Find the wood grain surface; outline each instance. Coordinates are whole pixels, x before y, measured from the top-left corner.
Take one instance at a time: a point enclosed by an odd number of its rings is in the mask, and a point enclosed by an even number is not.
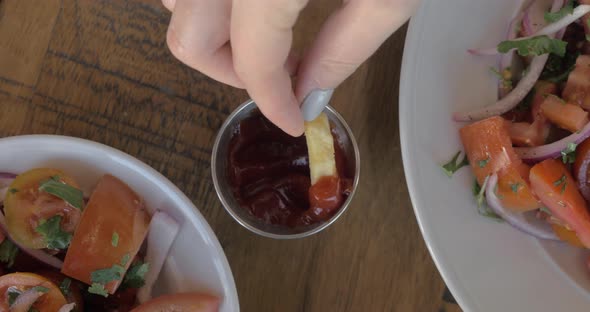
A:
[[[402,166],[398,128],[398,95],[399,75],[406,28],[399,30],[349,79],[336,91],[332,103],[351,125],[361,148],[361,182],[352,206],[336,223],[320,234],[304,239],[289,241],[272,240],[252,234],[231,219],[217,199],[210,176],[210,154],[216,132],[228,114],[238,105],[248,99],[246,92],[217,83],[173,58],[165,44],[165,35],[170,13],[156,0],[0,0],[0,137],[37,133],[75,136],[107,144],[137,157],[165,175],[192,199],[211,225],[223,246],[234,274],[243,311],[459,311],[433,263],[418,228],[408,195]],[[311,1],[296,26],[294,44],[301,51],[312,41],[312,35],[340,1]]]

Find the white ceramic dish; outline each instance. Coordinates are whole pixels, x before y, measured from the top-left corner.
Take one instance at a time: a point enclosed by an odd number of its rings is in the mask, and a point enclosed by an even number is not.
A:
[[[156,286],[156,294],[196,291],[203,291],[223,297],[220,312],[239,312],[238,296],[232,274],[224,253],[215,235],[201,214],[187,197],[165,177],[147,165],[125,153],[101,144],[71,137],[39,135],[2,138],[0,142],[0,172],[9,172],[18,173],[34,167],[51,167],[61,169],[75,178],[86,191],[91,190],[103,174],[109,173],[118,177],[125,182],[144,199],[151,212],[157,209],[165,211],[181,223],[181,229],[172,247]]]
[[[481,106],[494,102],[496,98],[496,80],[487,68],[496,64],[496,58],[473,57],[465,52],[469,48],[485,48],[494,46],[503,39],[510,19],[521,5],[519,0],[423,0],[421,8],[410,24],[404,54],[400,91],[400,130],[403,158],[408,185],[417,218],[425,240],[437,266],[454,296],[465,311],[587,311],[590,307],[590,272],[584,265],[589,253],[557,243],[541,242],[525,235],[505,224],[497,223],[479,215],[471,191],[473,177],[468,169],[463,169],[451,179],[444,175],[438,165],[447,161],[461,146],[458,136],[459,124],[452,122],[451,117],[452,111]]]

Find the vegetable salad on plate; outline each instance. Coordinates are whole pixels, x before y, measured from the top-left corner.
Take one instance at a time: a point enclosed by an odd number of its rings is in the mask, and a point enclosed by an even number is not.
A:
[[[0,173],[0,311],[47,312],[90,311],[162,311],[172,306],[178,311],[217,311],[220,301],[216,296],[202,293],[186,293],[166,295],[153,299],[152,290],[180,227],[176,221],[164,212],[158,211],[151,215],[140,197],[126,183],[111,175],[104,175],[98,182],[89,197],[85,197],[75,179],[63,171],[49,168],[35,168],[19,174]]]
[[[459,152],[441,167],[449,177],[462,167],[470,167],[475,177],[473,191],[480,214],[500,221],[504,221],[525,233],[541,239],[564,241],[576,247],[590,248],[590,214],[589,210],[590,192],[590,126],[588,112],[590,108],[590,1],[534,0],[524,2],[521,11],[508,23],[506,38],[495,47],[487,49],[470,49],[469,53],[478,57],[498,57],[498,66],[490,69],[490,73],[498,77],[498,101],[474,110],[454,113],[453,120],[466,123],[458,131],[464,148],[464,156]]]

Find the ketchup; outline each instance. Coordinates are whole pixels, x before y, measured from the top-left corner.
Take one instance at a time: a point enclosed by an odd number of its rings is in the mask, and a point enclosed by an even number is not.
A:
[[[243,119],[236,129],[229,145],[228,162],[228,171],[230,186],[240,206],[266,223],[294,227],[316,223],[330,218],[339,209],[350,193],[352,181],[346,167],[346,160],[339,144],[335,140],[335,154],[338,177],[323,177],[312,186],[310,180],[308,153],[305,137],[293,137],[285,133],[259,114]]]

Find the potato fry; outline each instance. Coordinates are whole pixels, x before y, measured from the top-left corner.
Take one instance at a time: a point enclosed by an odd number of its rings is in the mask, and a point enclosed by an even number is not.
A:
[[[314,121],[305,122],[305,135],[308,148],[311,183],[313,186],[321,177],[328,176],[338,176],[337,171],[335,157],[334,142],[329,122],[327,116],[322,112]]]

